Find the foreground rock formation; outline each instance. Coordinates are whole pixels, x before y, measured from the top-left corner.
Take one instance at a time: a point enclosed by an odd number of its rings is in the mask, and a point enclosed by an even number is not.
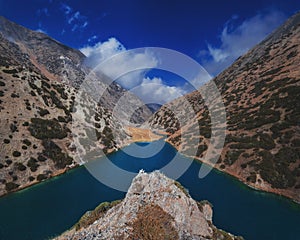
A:
[[[179,239],[197,239],[201,240],[212,239],[230,239],[235,240],[242,239],[241,237],[237,237],[216,228],[212,222],[212,207],[207,201],[197,202],[193,200],[181,185],[177,182],[168,178],[157,171],[148,174],[141,171],[133,180],[124,200],[111,204],[106,203],[102,204],[93,211],[84,215],[74,228],[54,239],[58,240],[73,239],[71,240],[121,239],[155,240],[166,239],[174,240]]]
[[[222,149],[221,155],[214,167],[236,177],[245,183],[255,188],[280,194],[300,202],[300,103],[299,99],[300,93],[300,13],[297,13],[288,20],[263,41],[237,60],[227,69],[213,79],[223,99],[227,121],[225,145],[217,145],[213,150]],[[196,91],[177,99],[161,107],[154,115],[149,122],[151,128],[169,132],[168,142],[186,155],[211,164],[210,159],[205,158],[209,146],[211,142],[211,118],[204,101],[199,92]],[[187,110],[186,101],[194,108],[195,114],[191,116]],[[211,81],[202,87],[202,92],[210,91]],[[216,104],[214,110],[214,116],[220,116],[221,112]],[[208,102],[214,102],[214,94],[209,96]],[[224,126],[216,126],[217,134]],[[175,117],[172,110],[178,113]]]

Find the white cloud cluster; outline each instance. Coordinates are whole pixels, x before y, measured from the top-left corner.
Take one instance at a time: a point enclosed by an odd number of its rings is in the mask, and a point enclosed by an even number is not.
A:
[[[140,98],[146,103],[153,103],[164,104],[187,93],[183,88],[173,86],[169,86],[165,84],[164,84],[162,79],[158,77],[151,78],[147,77],[145,77],[140,84],[136,87],[132,89],[132,92]]]
[[[97,43],[93,46],[86,46],[80,49],[81,52],[87,56],[86,63],[92,67],[96,67],[101,63],[101,71],[111,78],[114,79],[118,78],[117,82],[125,88],[130,90],[138,96],[145,102],[152,103],[165,103],[187,92],[181,87],[169,86],[159,77],[150,78],[145,76],[147,69],[141,70],[144,66],[155,68],[158,64],[159,59],[153,56],[151,52],[146,51],[124,54],[119,54],[126,51],[126,48],[115,38],[111,38],[106,41]],[[110,60],[108,65],[103,64],[109,57]],[[117,77],[127,72],[128,73],[119,78]],[[132,71],[128,72],[129,68]]]
[[[136,86],[141,83],[144,76],[145,71],[141,70],[134,71],[124,75],[120,79],[119,76],[128,71],[128,69],[140,69],[141,66],[150,66],[154,68],[157,64],[157,60],[152,56],[150,52],[142,52],[140,53],[119,55],[118,57],[112,58],[110,59],[110,63],[107,65],[102,65],[101,71],[112,79],[116,79],[124,88],[130,89]],[[79,50],[88,57],[86,61],[89,66],[95,67],[109,58],[127,50],[116,38],[109,38],[107,41],[98,43],[93,46],[87,46]]]
[[[70,6],[64,3],[61,3],[61,7],[60,10],[64,13],[67,23],[72,26],[71,31],[73,32],[79,29],[84,29],[88,24],[87,17],[83,15],[78,11],[74,11]]]
[[[89,59],[89,60],[93,60],[94,65],[96,65],[108,58],[113,56],[121,52],[126,51],[126,48],[115,38],[110,38],[106,41],[104,42],[100,42],[96,43],[94,46],[86,46],[80,49],[81,52],[86,55]]]
[[[285,18],[285,16],[282,12],[274,10],[271,10],[258,14],[251,18],[244,20],[240,25],[236,27],[231,27],[232,22],[238,18],[235,16],[229,21],[225,25],[221,34],[220,38],[221,42],[220,46],[215,47],[208,43],[208,50],[204,50],[200,51],[200,57],[201,57],[203,66],[205,67],[207,71],[214,75],[216,75],[226,68],[232,64],[234,60],[248,51],[248,50],[261,41],[277,27],[282,23]]]

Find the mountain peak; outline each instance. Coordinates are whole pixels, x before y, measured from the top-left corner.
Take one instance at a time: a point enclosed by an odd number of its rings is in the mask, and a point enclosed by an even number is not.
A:
[[[66,239],[147,239],[168,239],[172,240],[181,239],[193,239],[197,240],[216,239],[241,239],[216,228],[212,223],[212,207],[207,201],[197,202],[193,200],[183,187],[178,183],[157,171],[150,173],[146,173],[142,170],[133,180],[124,200],[118,203],[109,205],[108,203],[104,204],[103,203],[92,212],[88,212],[79,222],[76,227],[55,239],[59,240]],[[104,213],[100,210],[105,206],[114,206]],[[96,216],[97,211],[99,215],[98,219]]]

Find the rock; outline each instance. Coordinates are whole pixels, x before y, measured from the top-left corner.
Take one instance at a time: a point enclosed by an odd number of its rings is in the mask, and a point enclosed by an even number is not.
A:
[[[226,236],[226,239],[239,239],[218,229],[212,224],[212,206],[206,201],[198,203],[185,193],[182,190],[174,180],[168,178],[158,171],[147,173],[141,171],[133,180],[124,200],[110,209],[98,219],[94,221],[91,225],[83,227],[77,231],[74,228],[60,236],[55,240],[70,239],[158,239],[197,239],[201,240],[210,239],[223,239],[222,236]],[[89,215],[85,214],[85,219],[92,214],[89,211]]]

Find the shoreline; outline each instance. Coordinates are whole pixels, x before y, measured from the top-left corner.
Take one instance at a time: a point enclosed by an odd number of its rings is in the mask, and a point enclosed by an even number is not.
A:
[[[69,167],[54,173],[49,177],[48,178],[41,181],[38,181],[36,180],[27,184],[21,185],[16,189],[9,191],[11,192],[6,192],[2,195],[0,195],[0,199],[1,198],[11,195],[9,194],[15,194],[24,190],[29,189],[34,186],[39,184],[44,183],[55,178],[63,175],[82,166],[82,165],[77,164],[72,167]]]
[[[300,206],[300,199],[298,200],[295,199],[287,194],[281,193],[281,190],[279,189],[267,188],[260,188],[247,183],[248,182],[244,181],[242,177],[238,176],[238,175],[228,171],[225,171],[217,167],[213,164],[206,162],[202,161],[200,158],[196,157],[192,157],[178,151],[178,150],[173,144],[166,140],[166,142],[167,142],[175,148],[179,153],[188,158],[199,163],[208,165],[209,166],[216,170],[220,173],[225,174],[233,178],[246,187],[247,187],[258,192],[272,194],[278,197],[282,197]]]
[[[158,135],[152,132],[151,130],[147,129],[141,129],[133,127],[127,127],[128,133],[133,133],[131,138],[127,141],[119,148],[115,150],[110,151],[107,155],[113,154],[114,153],[126,147],[135,142],[151,142],[159,140],[163,138],[163,135]],[[77,163],[56,172],[55,172],[46,179],[39,181],[35,180],[32,182],[26,183],[28,184],[21,185],[17,188],[8,192],[3,192],[3,194],[0,194],[0,198],[5,197],[11,194],[17,193],[23,190],[28,189],[29,189],[34,186],[48,181],[65,174],[70,171],[75,170],[78,168],[83,166],[84,164],[81,165]],[[138,136],[142,136],[139,139]],[[103,156],[99,156],[100,159]],[[135,139],[132,138],[135,137]]]
[[[282,193],[280,189],[266,188],[260,188],[256,186],[252,185],[245,181],[240,176],[229,171],[225,171],[208,162],[203,161],[197,157],[192,157],[180,152],[177,147],[176,147],[166,139],[164,141],[166,142],[176,149],[179,153],[188,158],[199,163],[208,165],[221,174],[225,174],[233,178],[243,185],[243,186],[247,187],[252,190],[264,193],[272,194],[278,197],[282,197],[285,199],[290,201],[295,204],[300,205],[300,200],[297,200],[287,194]],[[30,183],[20,186],[20,187],[9,192],[6,192],[2,195],[0,195],[0,198],[7,196],[11,194],[16,193],[34,186],[38,184],[43,183],[60,176],[70,171],[75,170],[84,165],[75,164],[75,165],[56,172],[48,178],[44,180],[40,181],[34,181]],[[163,138],[163,135],[157,135],[152,132],[148,129],[142,130],[148,133],[151,132],[156,137],[154,138],[149,137],[148,139],[142,138],[136,138],[135,140],[131,139],[118,149],[107,154],[112,154],[120,150],[125,147],[126,147],[135,142],[151,142],[159,140]]]

